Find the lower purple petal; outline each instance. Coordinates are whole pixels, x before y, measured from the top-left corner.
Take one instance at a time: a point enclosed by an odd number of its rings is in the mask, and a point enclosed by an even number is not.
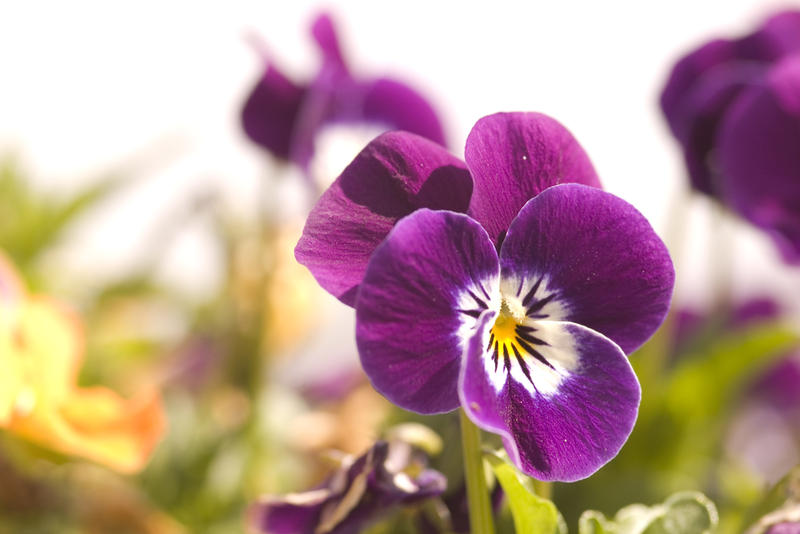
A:
[[[502,365],[495,372],[491,354],[486,351],[495,315],[488,311],[481,319],[465,353],[459,379],[459,393],[462,405],[469,416],[478,426],[501,435],[509,455],[517,466],[526,473],[540,480],[574,481],[589,476],[617,454],[632,430],[637,414],[640,397],[638,382],[625,355],[617,345],[600,334],[577,324],[547,321],[538,322],[539,335],[546,345],[537,348],[548,364],[530,359],[512,360],[506,371]]]
[[[356,309],[356,338],[363,367],[376,390],[401,407],[420,413],[437,413],[450,411],[458,407],[457,382],[460,359],[468,331],[482,311],[493,306],[492,297],[496,292],[498,269],[497,255],[485,232],[475,221],[464,215],[443,211],[436,211],[420,210],[400,221],[372,256],[362,283]]]

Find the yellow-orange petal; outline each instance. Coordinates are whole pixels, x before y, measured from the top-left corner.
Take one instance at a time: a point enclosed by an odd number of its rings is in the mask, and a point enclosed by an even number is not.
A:
[[[107,388],[95,387],[75,390],[63,403],[51,410],[36,410],[28,416],[15,418],[10,429],[19,435],[62,453],[84,457],[124,473],[131,473],[141,470],[146,464],[153,449],[165,431],[166,421],[160,398],[156,391],[144,393],[130,400],[126,400]]]
[[[15,330],[12,335],[23,374],[23,382],[36,392],[38,403],[58,404],[70,394],[75,385],[83,358],[84,346],[84,335],[82,325],[77,316],[63,305],[52,299],[42,296],[27,297],[20,309]]]
[[[0,249],[0,307],[12,304],[21,299],[25,293],[23,284],[19,275],[10,260],[6,256]]]

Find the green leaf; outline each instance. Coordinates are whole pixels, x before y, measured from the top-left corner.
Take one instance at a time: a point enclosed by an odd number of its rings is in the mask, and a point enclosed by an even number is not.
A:
[[[748,520],[743,524],[751,526],[745,533],[750,534],[764,534],[772,525],[787,521],[800,521],[800,466],[796,466],[768,492],[760,502],[748,513]]]
[[[799,336],[786,325],[781,323],[769,323],[721,337],[701,354],[684,358],[672,377],[667,395],[669,407],[677,417],[687,415],[694,419],[716,419],[750,380],[788,350],[797,344]]]
[[[548,500],[537,496],[531,487],[531,480],[518,472],[515,467],[506,460],[495,454],[486,454],[495,475],[507,496],[515,527],[516,533],[533,534],[566,534],[566,525],[554,504]]]
[[[703,494],[689,491],[674,494],[662,504],[649,507],[641,504],[633,504],[618,511],[613,520],[608,520],[602,513],[591,510],[584,512],[579,521],[579,534],[708,534],[714,531],[718,523],[718,515],[715,505]]]

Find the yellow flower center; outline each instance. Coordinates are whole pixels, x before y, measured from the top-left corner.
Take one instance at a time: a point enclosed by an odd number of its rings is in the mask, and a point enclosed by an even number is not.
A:
[[[549,367],[553,366],[537,351],[537,346],[548,344],[536,336],[535,322],[527,318],[526,308],[518,298],[503,296],[500,311],[490,332],[489,344],[487,350],[493,361],[496,369],[500,365],[509,370],[514,362],[518,363],[526,377],[530,378],[526,361],[527,357],[532,357]]]

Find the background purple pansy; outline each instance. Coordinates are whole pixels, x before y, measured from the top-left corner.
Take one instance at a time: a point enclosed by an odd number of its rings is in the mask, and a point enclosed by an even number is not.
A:
[[[512,219],[528,200],[548,187],[563,183],[578,183],[600,187],[600,182],[586,154],[568,130],[554,119],[540,113],[499,113],[482,118],[473,128],[466,142],[466,164],[440,146],[409,132],[391,132],[378,137],[363,150],[322,196],[310,213],[295,253],[298,261],[308,267],[321,286],[348,305],[353,305],[370,256],[398,220],[421,208],[440,209],[468,213],[483,225],[498,248]]]
[[[333,534],[354,534],[361,531],[371,523],[392,512],[395,507],[415,503],[441,494],[446,489],[447,481],[440,472],[427,468],[427,457],[407,443],[396,441],[380,441],[358,458],[347,458],[341,467],[320,487],[305,492],[278,496],[266,496],[250,507],[247,523],[252,531],[267,534],[314,534],[322,532]]]
[[[783,11],[769,18],[754,32],[738,39],[715,39],[689,53],[676,63],[661,95],[661,107],[673,134],[680,143],[693,188],[716,198],[771,235],[787,262],[800,263],[800,150],[800,53],[800,11]]]
[[[307,172],[314,152],[315,137],[325,125],[333,123],[367,123],[390,129],[401,129],[413,132],[441,144],[446,143],[441,123],[433,107],[420,93],[403,82],[385,77],[362,79],[354,77],[348,67],[330,16],[322,13],[312,22],[311,33],[321,52],[321,65],[315,77],[308,83],[296,83],[283,74],[271,60],[267,59],[265,72],[252,89],[243,107],[241,115],[244,131],[250,139],[279,158],[291,161]]]

